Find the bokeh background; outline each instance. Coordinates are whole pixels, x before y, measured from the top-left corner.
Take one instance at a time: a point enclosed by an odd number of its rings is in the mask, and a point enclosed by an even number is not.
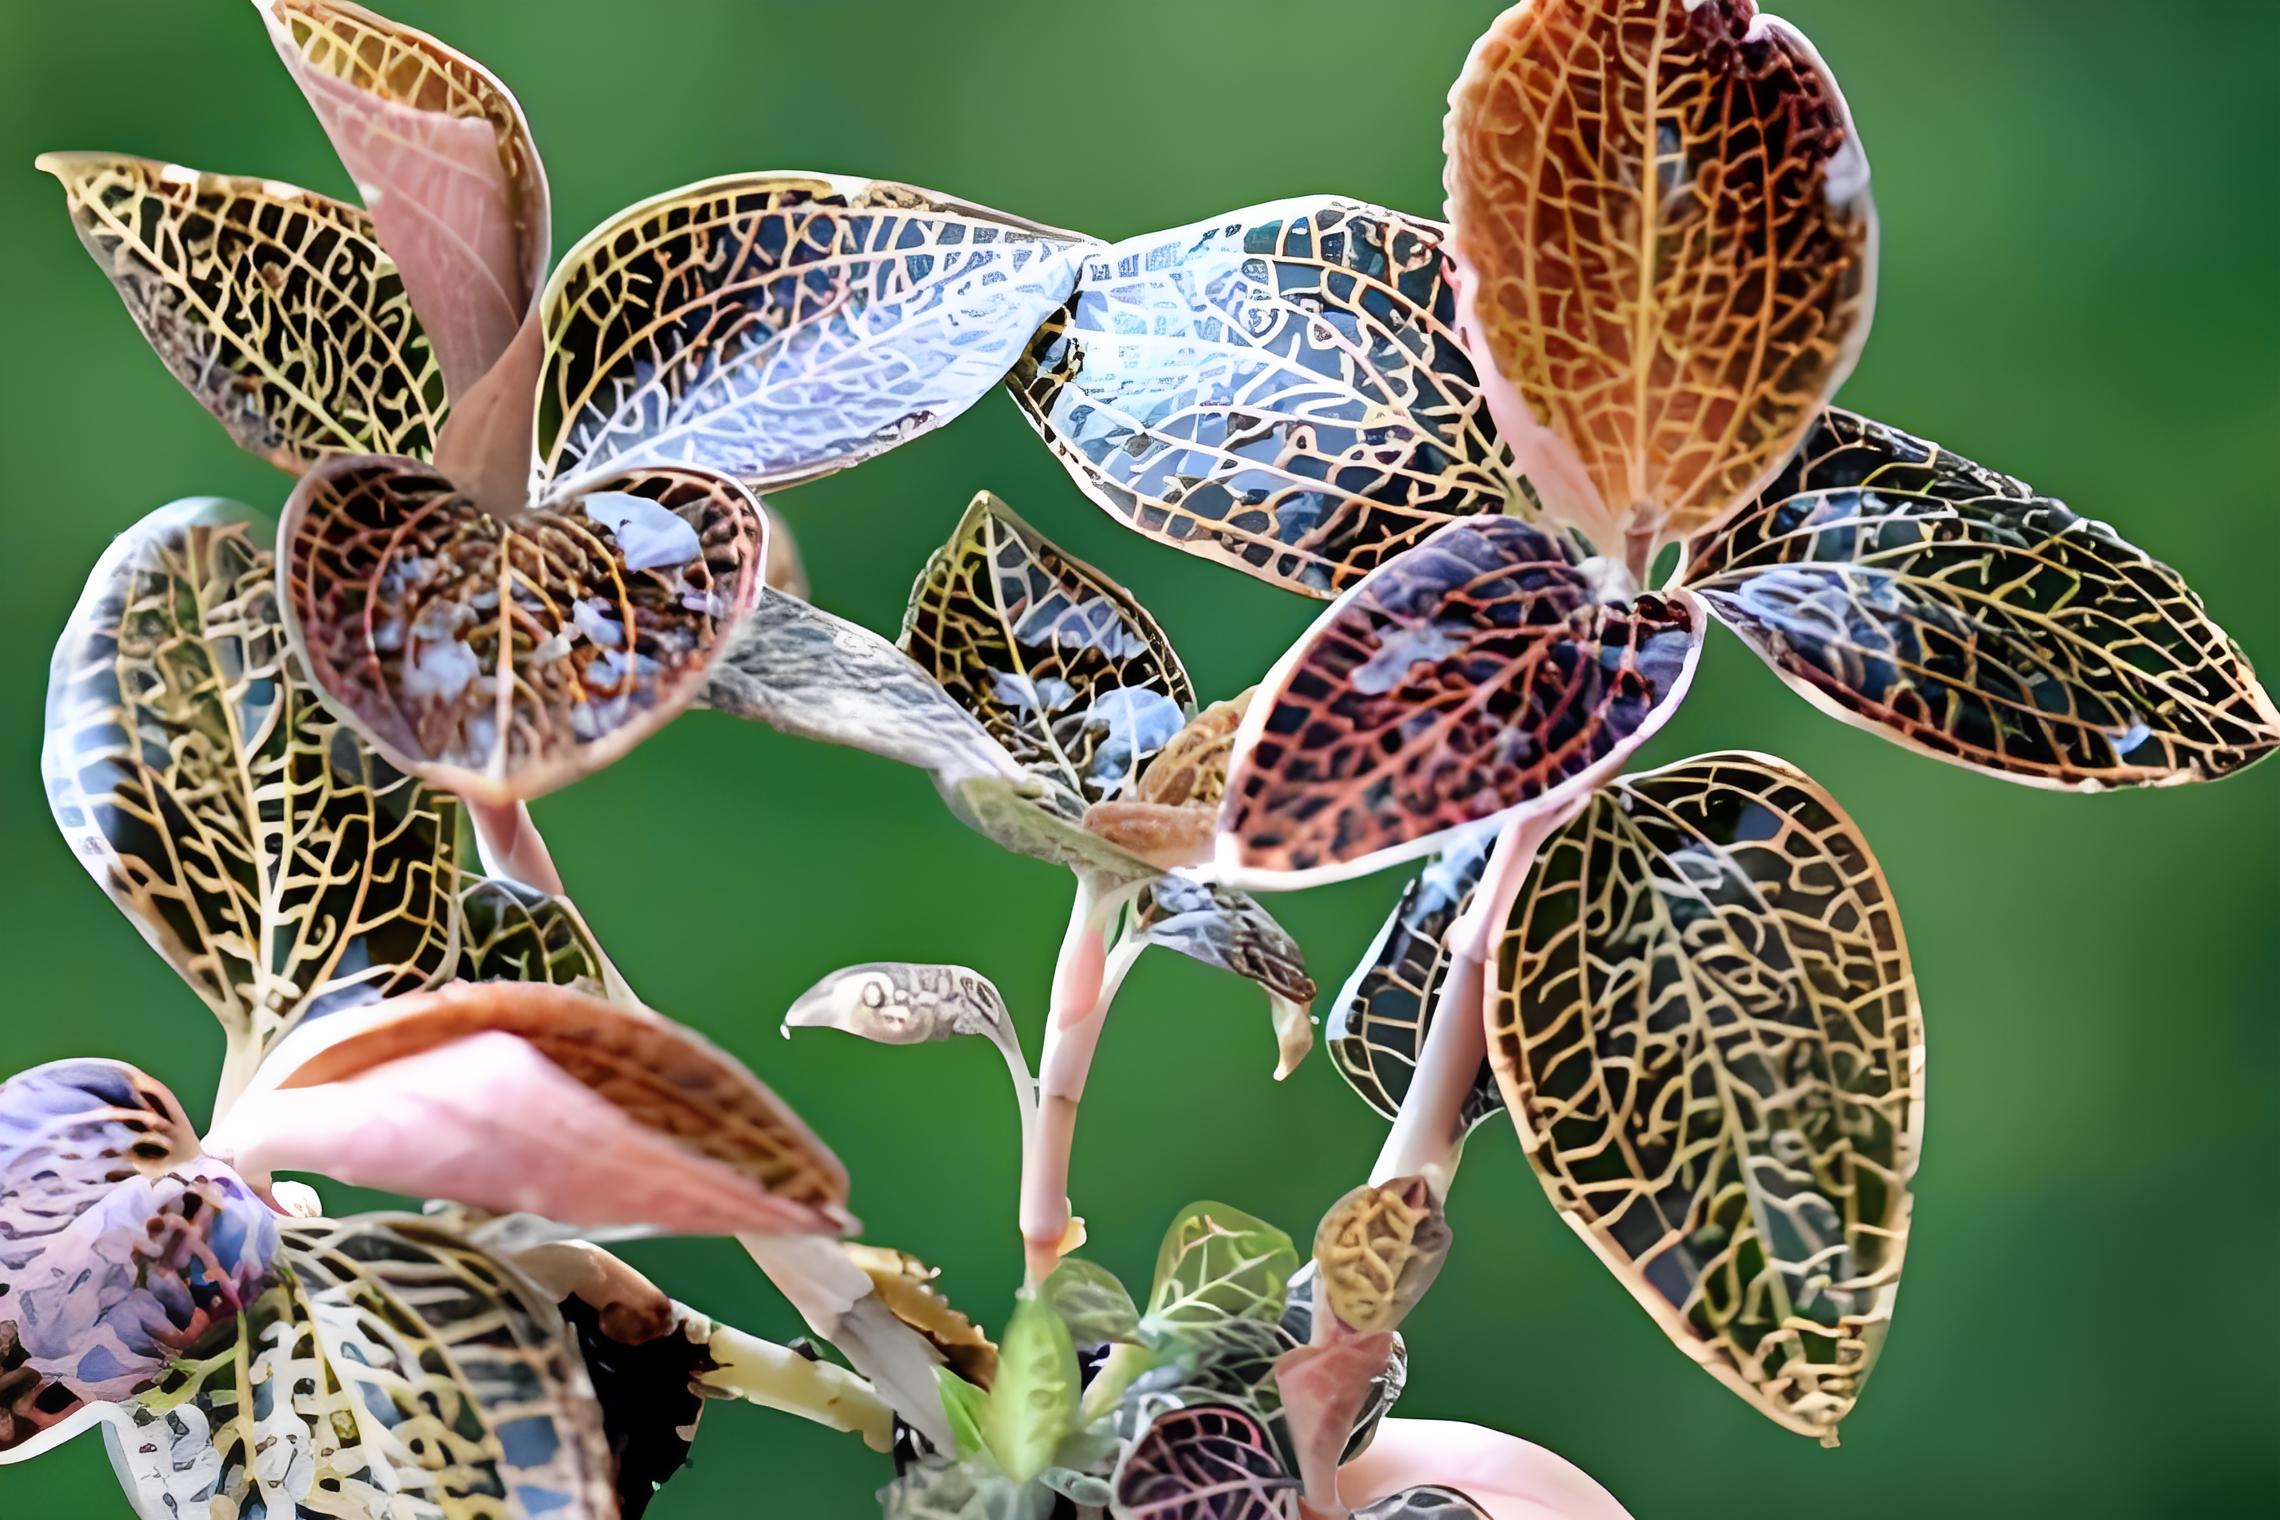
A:
[[[2280,1477],[2280,1321],[2268,1304],[2280,1247],[2280,1021],[2272,1008],[2280,967],[2280,768],[2214,787],[2083,800],[2008,787],[1919,759],[1817,716],[1718,631],[1692,699],[1647,759],[1749,745],[1796,759],[1837,793],[1882,853],[1914,943],[1931,1041],[1929,1142],[1895,1334],[1838,1452],[1783,1433],[1686,1362],[1556,1218],[1503,1130],[1478,1137],[1453,1202],[1456,1255],[1411,1329],[1410,1413],[1493,1422],[1572,1456],[1644,1516],[2267,1513]],[[2232,632],[2280,673],[2280,367],[2270,144],[2280,140],[2280,8],[2238,0],[1790,0],[1847,87],[1873,156],[1885,228],[1881,318],[1848,402],[2038,483],[2182,566]],[[489,61],[526,102],[554,179],[557,250],[624,203],[733,169],[802,168],[901,178],[1109,238],[1298,192],[1333,191],[1435,212],[1444,93],[1495,0],[644,0],[395,0],[395,11]],[[41,148],[112,148],[350,191],[245,4],[119,0],[97,7],[0,0],[0,411],[12,660],[0,666],[0,816],[9,884],[0,926],[0,1069],[81,1053],[135,1059],[201,1105],[221,1050],[206,1014],[67,856],[46,813],[36,767],[47,649],[107,537],[172,497],[219,493],[275,509],[288,481],[236,451],[145,350],[29,160]],[[702,713],[537,810],[575,893],[622,967],[652,1001],[730,1045],[803,1109],[850,1163],[871,1237],[924,1253],[974,1312],[1000,1321],[1016,1283],[1014,1123],[1002,1072],[988,1047],[874,1048],[827,1033],[780,1041],[778,1015],[820,973],[865,958],[963,959],[998,979],[1035,1032],[1069,884],[960,830],[919,775]],[[1097,1259],[1140,1279],[1175,1208],[1208,1195],[1273,1218],[1298,1235],[1369,1166],[1381,1129],[1320,1057],[1277,1087],[1264,1011],[1250,987],[1168,955],[1146,958],[1121,999],[1091,1091],[1073,1183]],[[781,497],[826,605],[891,632],[912,575],[976,489],[990,487],[1081,556],[1113,568],[1160,614],[1209,696],[1246,686],[1308,621],[1312,605],[1125,533],[1082,499],[1001,395],[878,463]],[[855,1442],[743,1407],[720,1407],[658,1517],[861,1516],[883,1471]],[[793,1334],[791,1313],[730,1245],[669,1242],[637,1253],[681,1297],[763,1333]],[[98,1439],[0,1475],[0,1515],[95,1520],[125,1515]],[[1389,875],[1275,903],[1335,989],[1399,888]]]

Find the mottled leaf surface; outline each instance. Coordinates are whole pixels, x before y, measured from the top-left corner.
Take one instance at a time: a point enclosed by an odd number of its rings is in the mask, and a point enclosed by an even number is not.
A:
[[[1004,378],[1039,324],[1065,300],[1073,284],[1072,237],[905,185],[805,175],[740,175],[693,185],[634,206],[595,230],[566,256],[545,295],[547,348],[539,427],[540,474],[557,477],[625,466],[690,465],[733,476],[759,488],[812,478],[858,462],[952,419]]]
[[[390,761],[475,800],[497,803],[533,797],[608,764],[694,700],[731,629],[758,598],[767,524],[752,496],[724,477],[666,469],[595,478],[582,493],[506,517],[486,511],[441,475],[411,460],[373,457],[335,461],[305,476],[290,501],[280,533],[286,611],[296,648],[339,709]]]
[[[1439,224],[1348,199],[1316,196],[1275,202],[1086,252],[1070,305],[1042,328],[1010,382],[1025,411],[1086,493],[1130,528],[1305,594],[1330,597],[1454,517],[1530,509],[1456,332],[1456,298]]]
[[[370,1216],[358,1220],[286,1222],[279,1281],[241,1316],[235,1344],[208,1362],[184,1364],[111,1435],[116,1464],[141,1513],[267,1515],[277,1520],[404,1513],[456,1520],[549,1516],[565,1520],[610,1520],[617,1513],[609,1451],[591,1386],[557,1311],[517,1272],[419,1219]]]
[[[1274,1009],[1279,1053],[1277,1079],[1294,1070],[1313,1046],[1313,1032],[1309,1012],[1316,985],[1305,969],[1302,951],[1293,937],[1253,898],[1239,891],[1169,874],[1144,887],[1135,905],[1135,931],[1142,940],[1252,981],[1268,994]]]
[[[1169,1410],[1158,1417],[1122,1458],[1113,1481],[1112,1513],[1120,1520],[1298,1520],[1298,1482],[1284,1471],[1273,1437],[1255,1417],[1230,1405],[1203,1405]]]
[[[1337,1000],[1324,1032],[1333,1064],[1369,1106],[1389,1121],[1395,1118],[1408,1091],[1450,967],[1449,932],[1472,901],[1498,838],[1494,830],[1461,837],[1407,884],[1396,907]],[[1502,1097],[1486,1059],[1462,1111],[1462,1122],[1468,1131],[1502,1111]]]
[[[38,164],[60,181],[79,237],[160,359],[243,448],[290,472],[342,453],[428,454],[440,429],[445,406],[442,376],[392,260],[379,247],[369,214],[356,207],[275,181],[211,174],[123,155],[48,154]]]
[[[2261,758],[2280,742],[2280,716],[2244,656],[2175,571],[2057,500],[1881,423],[1833,409],[1819,419],[1802,453],[1756,503],[1690,546],[1685,583],[1796,689],[1845,720],[1951,762],[2028,784],[2085,790],[2219,778]]]
[[[1748,0],[1561,0],[1512,6],[1478,43],[1450,98],[1446,177],[1452,249],[1463,273],[1463,324],[1481,363],[1488,402],[1548,512],[1615,554],[1629,541],[1683,538],[1742,501],[1777,469],[1851,368],[1868,331],[1874,288],[1875,228],[1867,159],[1836,83],[1804,37]]]
[[[978,1036],[1009,1044],[1017,1040],[1002,994],[989,979],[962,965],[877,962],[843,969],[828,976],[797,999],[785,1018],[784,1029],[830,1027],[879,1043],[898,1045],[917,1044],[964,1036]]]
[[[1320,1298],[1343,1325],[1360,1334],[1395,1330],[1436,1279],[1449,1251],[1452,1236],[1442,1206],[1422,1177],[1408,1177],[1353,1189],[1326,1213],[1318,1226],[1313,1248]]]
[[[270,553],[240,507],[192,500],[161,509],[121,536],[98,564],[54,652],[42,764],[55,817],[73,853],[214,1012],[231,1039],[236,1077],[302,1020],[423,986],[452,972],[455,831],[451,803],[373,756],[322,703],[286,647]]]
[[[1923,1113],[1923,1033],[1901,926],[1879,866],[1838,806],[1810,779],[1768,756],[1710,755],[1615,783],[1549,841],[1515,904],[1499,945],[1489,1018],[1490,1054],[1530,1159],[1555,1206],[1687,1353],[1788,1429],[1829,1438],[1854,1403],[1886,1333],[1900,1272]]]
[[[1691,677],[1703,623],[1685,593],[1610,595],[1604,562],[1581,560],[1567,538],[1515,519],[1494,518],[1451,525],[1384,567],[1333,604],[1270,673],[1244,719],[1221,813],[1221,872],[1290,887],[1341,878],[1427,851],[1446,834],[1535,804],[1549,807],[1609,774],[1668,717]]]
[[[1125,589],[1094,568],[1070,558],[986,491],[976,497],[945,547],[933,556],[915,584],[902,631],[901,646],[992,733],[1017,760],[1091,803],[1120,795],[1146,762],[1185,727],[1195,702],[1192,684],[1163,630]]]

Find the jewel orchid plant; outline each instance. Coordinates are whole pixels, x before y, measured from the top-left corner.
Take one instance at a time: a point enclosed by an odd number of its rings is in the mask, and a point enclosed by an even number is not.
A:
[[[2077,791],[2218,778],[2266,754],[2280,720],[2250,667],[2172,570],[2025,485],[1830,404],[1867,337],[1878,242],[1866,158],[1836,82],[1805,37],[1742,0],[1523,0],[1490,25],[1450,97],[1446,223],[1332,196],[1283,200],[1110,245],[894,182],[761,172],[685,186],[612,217],[553,266],[546,170],[512,94],[448,45],[340,0],[254,0],[366,204],[118,155],[48,155],[82,239],[161,358],[240,444],[297,477],[274,530],[250,510],[190,501],[149,516],[104,556],[56,650],[43,769],[62,831],[97,881],[221,1020],[229,1046],[209,1126],[132,1066],[64,1061],[0,1084],[0,1462],[100,1422],[145,1516],[637,1516],[684,1456],[702,1399],[738,1395],[850,1430],[896,1457],[889,1516],[1220,1520],[1622,1514],[1590,1479],[1509,1436],[1386,1419],[1407,1372],[1398,1332],[1451,1246],[1445,1199],[1472,1126],[1508,1111],[1551,1201],[1684,1351],[1782,1425],[1833,1444],[1884,1339],[1901,1269],[1923,1109],[1923,1027],[1893,896],[1866,844],[1827,792],[1779,759],[1735,752],[1621,774],[1682,700],[1713,618],[1839,718],[1991,775]],[[615,760],[691,705],[918,765],[969,826],[1077,877],[1034,1078],[1005,996],[972,968],[882,961],[825,977],[785,1017],[898,1044],[979,1035],[1006,1053],[1023,1134],[1024,1291],[995,1342],[903,1252],[849,1244],[846,1173],[789,1109],[735,1061],[639,1002],[572,903],[524,804]],[[1294,889],[1432,855],[1336,1005],[1331,1054],[1392,1129],[1373,1174],[1323,1217],[1309,1262],[1272,1226],[1209,1203],[1175,1221],[1142,1308],[1081,1247],[1066,1190],[1078,1102],[1117,985],[1141,948],[1160,943],[1264,986],[1286,1071],[1313,1042],[1299,948],[1248,893]],[[983,494],[918,578],[898,644],[806,601],[789,540],[761,500],[949,421],[1002,381],[1085,492],[1133,529],[1331,604],[1252,692],[1204,708],[1163,631],[1130,594]],[[676,1302],[596,1242],[656,1231],[735,1236],[846,1364],[752,1338]],[[428,1214],[334,1218],[285,1170],[436,1200]]]

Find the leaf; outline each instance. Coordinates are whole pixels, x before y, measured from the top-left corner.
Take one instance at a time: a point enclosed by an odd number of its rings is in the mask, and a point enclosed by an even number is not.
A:
[[[1223,799],[1237,731],[1257,690],[1252,687],[1230,700],[1212,704],[1196,716],[1149,761],[1135,784],[1133,795],[1137,802],[1180,808],[1215,806]]]
[[[1690,681],[1701,638],[1701,614],[1685,595],[1636,594],[1605,561],[1581,561],[1566,538],[1511,518],[1454,524],[1387,565],[1336,601],[1268,675],[1242,724],[1221,819],[1220,874],[1282,889],[1337,880],[1427,852],[1457,830],[1532,808],[1547,812],[1610,774],[1669,717]]]
[[[988,729],[1017,760],[1091,803],[1121,795],[1147,760],[1183,729],[1194,703],[1193,686],[1163,630],[1126,590],[1093,568],[1068,557],[986,491],[976,496],[946,546],[932,557],[914,587],[902,630],[901,646]]]
[[[843,1241],[840,1249],[869,1276],[877,1298],[897,1319],[922,1335],[947,1362],[949,1371],[985,1391],[995,1382],[999,1357],[997,1345],[935,1286],[941,1272],[908,1253]]]
[[[1452,1489],[1435,1486],[1410,1489],[1388,1497],[1354,1512],[1360,1520],[1485,1520],[1487,1513],[1462,1494]]]
[[[1121,1460],[1113,1480],[1114,1498],[1110,1512],[1119,1520],[1298,1520],[1298,1483],[1284,1472],[1272,1438],[1258,1419],[1229,1405],[1172,1409],[1158,1417]]]
[[[76,231],[160,359],[243,448],[290,472],[342,453],[428,454],[446,407],[442,377],[395,266],[377,243],[370,216],[357,207],[274,181],[204,173],[122,154],[46,154],[36,164],[61,182]]]
[[[1176,1332],[1191,1326],[1207,1327],[1228,1318],[1274,1322],[1281,1317],[1288,1278],[1298,1269],[1299,1257],[1288,1236],[1255,1218],[1221,1203],[1204,1202],[1191,1205],[1174,1221],[1159,1250],[1147,1312],[1148,1328]]]
[[[793,1112],[734,1059],[668,1019],[564,988],[531,983],[453,984],[316,1026],[289,1050],[208,1139],[209,1149],[256,1175],[286,1169],[322,1172],[352,1184],[460,1202],[503,1213],[528,1212],[578,1227],[645,1226],[691,1234],[835,1233],[847,1225],[845,1169]]]
[[[829,975],[794,1002],[783,1023],[787,1037],[793,1028],[833,1028],[886,1045],[917,1044],[964,1036],[980,1036],[1003,1044],[1016,1039],[1003,996],[989,979],[965,966],[877,962],[844,969]]]
[[[284,1276],[244,1315],[234,1349],[209,1363],[184,1366],[113,1435],[115,1463],[140,1513],[269,1515],[314,1520],[327,1515],[548,1516],[568,1520],[610,1520],[617,1512],[600,1408],[556,1309],[514,1270],[417,1218],[370,1216],[346,1221],[289,1221],[282,1226]]]
[[[737,477],[758,489],[814,478],[871,457],[954,418],[1004,378],[1035,329],[1072,289],[1075,237],[903,184],[800,174],[745,174],[689,185],[633,206],[597,228],[568,253],[545,293],[547,348],[539,433],[542,478],[637,466],[688,465]]]
[[[992,1388],[982,1426],[986,1444],[1006,1475],[1018,1482],[1028,1483],[1052,1463],[1054,1453],[1074,1423],[1081,1388],[1077,1358],[1069,1330],[1047,1304],[1035,1297],[1022,1297],[1002,1335],[998,1376]]]
[[[1390,1330],[1302,1346],[1285,1354],[1275,1364],[1275,1380],[1281,1395],[1284,1419],[1308,1503],[1317,1509],[1332,1510],[1338,1505],[1337,1468],[1346,1446],[1369,1401],[1373,1380],[1382,1373],[1392,1354],[1393,1337]]]
[[[343,0],[256,0],[274,46],[372,210],[379,240],[402,270],[404,285],[431,336],[454,402],[460,409],[525,328],[549,262],[550,222],[546,176],[519,105],[488,70],[434,38]],[[520,406],[528,409],[534,368],[523,374]]]
[[[110,1060],[72,1060],[43,1064],[0,1083],[0,1462],[21,1460],[70,1438],[102,1409],[149,1389],[176,1358],[208,1346],[268,1278],[277,1243],[272,1212],[233,1171],[201,1156],[194,1129],[171,1092],[139,1070]]]
[[[463,882],[458,895],[461,947],[453,975],[459,980],[537,982],[601,994],[608,986],[608,964],[589,928],[569,901],[513,881],[472,876]]]
[[[1279,1056],[1276,1076],[1279,1081],[1297,1068],[1314,1044],[1309,1009],[1316,985],[1306,973],[1299,945],[1255,899],[1238,891],[1168,874],[1144,888],[1134,907],[1138,938],[1251,980],[1267,992],[1274,1012]]]
[[[1042,328],[1009,383],[1026,413],[1084,491],[1129,528],[1307,595],[1331,596],[1455,517],[1530,510],[1523,488],[1486,412],[1472,362],[1456,335],[1456,300],[1439,224],[1344,198],[1317,196],[1279,201],[1087,252],[1068,308]]]
[[[1038,1289],[1045,1304],[1061,1319],[1078,1345],[1087,1347],[1135,1341],[1138,1331],[1138,1312],[1127,1292],[1112,1273],[1094,1263],[1067,1256]]]
[[[1450,1248],[1451,1233],[1441,1204],[1421,1177],[1407,1177],[1351,1190],[1321,1220],[1314,1241],[1314,1259],[1319,1271],[1319,1291],[1333,1315],[1350,1330],[1363,1335],[1396,1329],[1437,1278]]]
[[[1397,1419],[1387,1421],[1377,1442],[1341,1470],[1341,1495],[1369,1520],[1465,1520],[1467,1509],[1406,1511],[1390,1496],[1414,1495],[1419,1484],[1432,1485],[1426,1492],[1460,1491],[1487,1520],[1630,1520],[1627,1512],[1606,1490],[1570,1462],[1541,1447],[1500,1432],[1453,1422]],[[1390,1508],[1369,1507],[1382,1501]]]
[[[1943,759],[2018,782],[2082,790],[2215,779],[2256,761],[2280,744],[2280,716],[2238,646],[2213,622],[2180,576],[2112,532],[2023,485],[1879,423],[1834,409],[1821,417],[1800,456],[1760,500],[1690,547],[1685,582],[1792,686],[1840,719]]]
[[[1366,1399],[1355,1417],[1342,1458],[1348,1461],[1371,1444],[1380,1425],[1399,1401],[1408,1381],[1408,1352],[1403,1338],[1398,1332],[1392,1334],[1386,1362],[1370,1380]],[[1317,1263],[1310,1258],[1290,1280],[1285,1311],[1279,1325],[1281,1344],[1273,1359],[1277,1361],[1290,1351],[1313,1342],[1317,1294],[1321,1273]],[[1264,1407],[1272,1410],[1281,1407],[1273,1366],[1269,1364],[1264,1373],[1265,1391],[1270,1397]]]
[[[1450,965],[1449,932],[1471,904],[1498,836],[1494,829],[1461,836],[1409,882],[1395,908],[1334,1005],[1325,1032],[1331,1062],[1370,1107],[1389,1121],[1395,1118],[1411,1084],[1419,1053],[1436,1012]],[[1485,1057],[1460,1120],[1467,1132],[1502,1111],[1503,1101]]]
[[[1832,1440],[1882,1345],[1897,1288],[1922,1121],[1922,1029],[1904,937],[1880,867],[1834,801],[1803,774],[1769,756],[1707,755],[1614,784],[1546,845],[1502,935],[1489,1014],[1489,1050],[1527,1152],[1555,1205],[1685,1352],[1786,1428]]]
[[[946,1365],[935,1368],[943,1407],[952,1432],[957,1457],[962,1461],[972,1458],[984,1449],[983,1422],[989,1406],[988,1391],[965,1380]]]
[[[661,470],[596,481],[585,493],[505,518],[487,512],[440,475],[408,459],[364,458],[335,461],[302,478],[280,527],[285,609],[296,649],[339,710],[389,761],[478,802],[497,803],[532,798],[609,763],[666,722],[697,695],[730,630],[757,599],[767,524],[753,498],[733,482],[692,472]]]
[[[224,1082],[242,1084],[260,1057],[303,1021],[426,985],[449,974],[455,958],[452,893],[457,876],[452,803],[370,755],[321,703],[285,647],[271,556],[239,507],[206,499],[162,507],[120,537],[97,564],[58,644],[51,669],[42,767],[54,816],[75,856],[221,1021],[232,1048]]]
[[[1447,208],[1463,298],[1460,316],[1489,405],[1549,516],[1583,532],[1604,551],[1686,537],[1747,498],[1777,471],[1857,360],[1873,310],[1876,233],[1867,160],[1838,86],[1804,36],[1746,0],[1574,0],[1512,6],[1480,38],[1453,92],[1447,124]]]

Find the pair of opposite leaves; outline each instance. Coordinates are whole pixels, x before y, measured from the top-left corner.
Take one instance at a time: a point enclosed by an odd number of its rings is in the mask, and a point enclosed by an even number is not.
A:
[[[488,71],[430,37],[337,0],[257,0],[276,47],[371,206],[369,211],[286,186],[105,155],[49,155],[83,239],[162,358],[244,446],[301,476],[280,528],[282,603],[297,652],[355,729],[400,766],[483,802],[531,797],[608,762],[696,696],[706,667],[758,594],[771,545],[756,490],[830,473],[955,415],[1002,378],[1029,335],[1070,291],[1074,238],[908,187],[793,174],[734,176],[633,206],[587,236],[549,277],[547,179],[519,106]]]

